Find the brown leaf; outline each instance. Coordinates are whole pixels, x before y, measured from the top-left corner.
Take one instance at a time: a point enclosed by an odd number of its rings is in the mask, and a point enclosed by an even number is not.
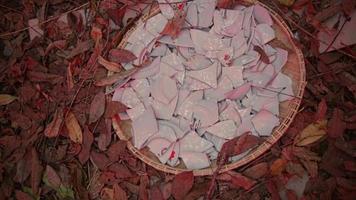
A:
[[[179,34],[181,31],[183,24],[184,26],[185,18],[187,13],[182,11],[177,11],[179,12],[176,12],[173,18],[169,20],[165,27],[161,33],[163,35],[168,35],[172,37],[173,39],[177,38]]]
[[[115,173],[115,177],[117,178],[124,179],[129,178],[134,176],[132,172],[123,164],[121,164],[117,162],[115,162],[115,163],[109,166],[108,169],[109,170]]]
[[[17,190],[15,192],[15,196],[17,200],[33,200],[33,198],[31,197],[32,196],[24,192]]]
[[[329,137],[332,138],[337,138],[343,136],[345,130],[347,126],[347,125],[343,120],[344,116],[344,112],[341,110],[337,108],[335,108],[333,112],[333,113],[332,117],[328,123],[328,127],[327,132]]]
[[[305,146],[313,143],[317,141],[323,137],[326,133],[327,120],[323,119],[325,120],[314,122],[316,123],[309,124],[301,133],[295,141],[296,145],[299,146]]]
[[[125,154],[126,150],[127,141],[120,140],[110,146],[107,152],[108,158],[109,156],[110,161],[114,162],[119,160],[119,156],[123,156]]]
[[[110,101],[107,104],[105,114],[104,113],[105,118],[111,118],[115,116],[115,115],[119,113],[124,112],[128,109],[125,105],[120,102],[108,100]]]
[[[346,160],[348,161],[344,161],[344,167],[346,170],[356,172],[356,162],[351,160]]]
[[[109,7],[111,8],[106,11],[108,15],[113,21],[116,25],[120,26],[122,23],[124,15],[125,15],[127,6],[124,6],[120,8],[115,8]]]
[[[95,26],[92,26],[92,28],[90,34],[91,38],[96,42],[97,42],[102,39],[102,32],[100,28]]]
[[[128,63],[137,59],[137,57],[130,51],[123,49],[111,49],[109,52],[109,60],[113,62],[120,63]]]
[[[49,184],[49,186],[55,189],[59,188],[61,184],[61,180],[56,171],[49,165],[47,165],[45,171],[44,175],[46,178]]]
[[[66,117],[65,121],[66,129],[67,127],[69,137],[73,142],[82,144],[83,138],[82,131],[78,121],[75,116],[71,111],[68,111],[67,117]]]
[[[139,195],[138,193],[139,197],[139,200],[148,200],[148,192],[147,188],[149,184],[149,179],[147,175],[142,175],[144,176],[140,176]]]
[[[254,50],[258,52],[260,54],[261,58],[260,58],[262,62],[267,63],[265,64],[269,64],[271,63],[268,56],[267,55],[264,50],[263,48],[262,50],[262,48],[258,46],[254,46]]]
[[[314,116],[314,121],[320,121],[324,119],[325,119],[325,118],[327,111],[327,107],[326,100],[324,97],[319,104],[318,107],[317,111]]]
[[[89,124],[90,124],[97,121],[104,113],[105,109],[105,103],[106,101],[104,92],[101,91],[97,94],[96,94],[92,101],[90,106],[89,117]]]
[[[296,0],[278,0],[279,3],[283,5],[288,6],[288,7],[293,5],[295,1]]]
[[[85,41],[79,42],[76,46],[70,53],[67,58],[68,59],[72,58],[89,50],[92,49],[93,44],[92,40],[87,40]]]
[[[243,174],[249,177],[254,179],[258,179],[264,176],[268,173],[269,169],[268,163],[266,162],[261,162],[263,163],[259,163],[247,169],[243,172]]]
[[[47,126],[44,132],[44,134],[45,136],[50,138],[58,136],[60,129],[61,124],[62,126],[63,118],[63,110],[61,109],[57,109],[54,115],[52,120]]]
[[[231,183],[236,186],[238,187],[242,187],[243,189],[248,190],[254,185],[256,184],[256,181],[253,180],[233,171],[229,171],[228,174],[231,175]]]
[[[28,166],[31,166],[31,152],[26,152],[22,159],[17,162],[16,165],[16,173],[14,177],[13,178],[14,181],[19,183],[23,183],[29,176],[31,172],[31,168]]]
[[[58,41],[51,42],[47,47],[45,51],[45,55],[49,55],[48,54],[51,50],[55,48],[60,49],[64,49],[66,45],[67,41],[65,40],[56,40]]]
[[[63,77],[55,74],[44,73],[42,72],[28,71],[27,74],[26,74],[30,81],[35,82],[48,82],[52,84],[55,84],[61,82],[63,79]]]
[[[282,158],[278,158],[278,159],[274,161],[270,167],[270,171],[271,175],[277,175],[281,174],[284,170],[287,164],[287,160],[286,160]]]
[[[162,193],[160,190],[157,186],[155,186],[151,188],[150,191],[150,199],[159,200],[164,200]]]
[[[0,94],[0,106],[6,105],[11,103],[12,102],[17,99],[17,97],[6,94]]]
[[[236,0],[219,0],[217,1],[217,5],[216,7],[220,9],[228,9],[232,8],[235,3]]]
[[[101,56],[99,56],[98,59],[98,63],[104,67],[109,71],[115,72],[119,72],[123,70],[122,66],[120,64],[113,62],[111,62],[105,59]]]
[[[71,65],[70,63],[67,67],[66,80],[68,91],[72,90],[74,87],[74,83],[72,70],[70,66]]]
[[[92,144],[94,140],[94,138],[93,134],[92,134],[87,126],[84,126],[83,141],[82,148],[79,154],[78,153],[78,158],[81,164],[82,164],[86,163],[90,156],[90,152]]]
[[[187,171],[189,172],[183,172],[175,176],[172,183],[172,194],[175,199],[179,200],[184,198],[188,193],[191,189],[193,185],[194,181],[194,176],[192,171]]]
[[[237,155],[243,153],[251,148],[255,146],[259,143],[259,138],[256,136],[246,133],[242,135],[241,135],[235,145],[233,155]]]
[[[92,150],[90,154],[92,156],[90,156],[94,164],[101,170],[105,170],[110,161],[107,156],[103,153],[99,153]]]
[[[41,163],[38,157],[38,154],[35,148],[32,148],[31,152],[32,156],[31,167],[31,186],[33,194],[36,194],[37,196],[39,189],[39,187],[41,180],[43,168],[41,165]]]
[[[104,78],[95,82],[95,85],[101,87],[99,86],[104,86],[111,85],[117,82],[121,81],[125,82],[124,81],[138,70],[138,68],[134,68],[129,70],[128,70],[120,72],[121,73],[116,73],[110,76]]]
[[[114,199],[117,200],[127,200],[128,198],[126,193],[117,183],[113,185],[114,193]]]

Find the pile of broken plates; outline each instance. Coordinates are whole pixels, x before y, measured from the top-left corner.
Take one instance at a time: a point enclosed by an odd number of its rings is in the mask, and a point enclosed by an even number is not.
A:
[[[248,7],[238,6],[232,10],[216,9],[216,0],[196,0],[186,3],[176,4],[160,4],[160,13],[150,18],[145,22],[140,22],[127,39],[126,49],[134,53],[138,57],[135,61],[121,64],[127,70],[148,60],[152,62],[148,66],[141,69],[132,76],[130,81],[122,87],[116,89],[113,95],[113,101],[119,101],[128,107],[127,112],[119,114],[121,120],[132,120],[132,144],[139,149],[147,146],[157,157],[161,163],[174,167],[183,162],[187,169],[200,169],[209,167],[211,161],[215,160],[222,146],[226,141],[239,136],[248,131],[257,136],[270,136],[274,128],[280,124],[279,111],[279,103],[293,98],[292,79],[280,71],[287,62],[288,52],[281,48],[274,48],[269,43],[275,39],[275,32],[272,27],[273,21],[268,11],[264,8],[258,5]],[[177,38],[173,39],[169,36],[164,36],[160,34],[169,20],[173,18],[175,9],[184,9],[187,13],[184,26]],[[261,50],[268,58],[269,62],[261,58]],[[245,156],[239,155],[231,159],[234,161]]]

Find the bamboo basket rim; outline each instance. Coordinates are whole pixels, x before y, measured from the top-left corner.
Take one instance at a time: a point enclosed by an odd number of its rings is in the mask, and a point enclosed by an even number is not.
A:
[[[256,0],[244,0],[245,3],[252,5],[257,4],[267,9],[276,24],[281,27],[292,47],[292,51],[295,53],[298,60],[298,65],[299,73],[298,81],[294,80],[293,81],[297,86],[297,90],[295,93],[295,98],[288,101],[288,108],[287,115],[281,121],[280,125],[274,129],[271,135],[264,142],[254,149],[241,159],[235,162],[226,164],[220,169],[219,173],[223,173],[242,166],[256,159],[270,149],[285,133],[298,112],[299,106],[300,106],[306,84],[306,75],[304,59],[303,55],[301,51],[294,42],[291,30],[280,15],[266,5]],[[216,166],[197,170],[191,170],[173,167],[167,165],[154,160],[133,146],[130,140],[120,127],[119,121],[115,118],[112,119],[113,128],[120,139],[127,141],[127,146],[134,156],[150,166],[160,171],[171,174],[177,174],[186,171],[193,171],[194,176],[199,176],[212,175],[216,169]],[[161,12],[158,7],[150,12],[142,16],[125,34],[118,47],[123,48],[127,43],[128,36],[134,31],[139,23],[143,22]]]

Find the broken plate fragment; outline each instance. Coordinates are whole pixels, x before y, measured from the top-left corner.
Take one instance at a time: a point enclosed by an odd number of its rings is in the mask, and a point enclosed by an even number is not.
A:
[[[251,120],[257,132],[260,136],[267,136],[271,135],[273,128],[279,125],[279,118],[278,118],[270,112],[266,110],[262,110],[256,114]]]
[[[187,168],[188,169],[192,170],[205,168],[210,166],[210,162],[209,159],[205,153],[195,152],[180,152],[180,156],[182,159],[184,163]]]

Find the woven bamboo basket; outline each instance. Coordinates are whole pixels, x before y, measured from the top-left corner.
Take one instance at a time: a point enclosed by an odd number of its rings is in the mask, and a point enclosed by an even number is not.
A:
[[[292,79],[293,83],[292,87],[295,95],[294,99],[280,103],[280,116],[281,124],[277,127],[275,127],[271,135],[261,144],[257,147],[253,149],[243,158],[235,162],[226,164],[220,169],[219,173],[221,173],[240,167],[256,159],[272,147],[283,135],[287,130],[297,113],[301,102],[306,84],[306,76],[304,59],[301,50],[297,47],[292,38],[292,33],[287,25],[279,15],[266,5],[256,0],[243,0],[248,5],[258,4],[266,8],[270,13],[274,21],[273,27],[276,32],[276,39],[270,44],[274,47],[280,47],[288,50],[288,63],[283,67],[282,72],[287,75]],[[173,167],[160,163],[157,157],[146,148],[140,150],[134,147],[130,140],[131,138],[131,133],[130,122],[125,121],[126,125],[124,127],[117,119],[113,119],[113,126],[119,138],[126,141],[128,149],[140,160],[156,169],[171,174],[177,174],[185,171],[189,171],[182,163],[175,167]],[[216,163],[212,162],[211,166],[205,169],[193,170],[193,174],[196,176],[212,175],[217,168]],[[127,43],[128,36],[136,29],[137,23],[126,33],[118,47],[123,49]],[[144,22],[151,17],[159,13],[161,11],[157,8],[142,17],[140,21]]]

